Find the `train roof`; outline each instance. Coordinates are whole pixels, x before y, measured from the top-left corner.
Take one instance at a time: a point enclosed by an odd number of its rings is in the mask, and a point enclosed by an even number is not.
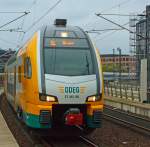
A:
[[[55,38],[59,37],[58,34],[60,32],[68,32],[69,35],[68,38],[87,38],[86,34],[80,27],[74,26],[61,26],[53,25],[49,25],[41,29],[44,29],[44,36],[46,37],[50,37]]]

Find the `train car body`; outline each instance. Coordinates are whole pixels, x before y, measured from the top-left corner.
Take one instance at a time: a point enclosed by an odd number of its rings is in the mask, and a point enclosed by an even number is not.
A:
[[[78,27],[70,27],[63,24],[57,24],[53,26],[46,26],[35,32],[31,39],[21,48],[19,50],[8,62],[5,69],[6,75],[5,88],[5,92],[8,100],[16,112],[19,118],[24,121],[26,125],[32,128],[48,129],[58,125],[67,125],[71,126],[78,125],[87,128],[99,128],[101,125],[101,117],[103,109],[103,82],[102,71],[98,50],[94,47],[87,34],[83,30]]]
[[[0,73],[0,88],[3,88],[4,86],[4,76],[5,74],[4,73]]]

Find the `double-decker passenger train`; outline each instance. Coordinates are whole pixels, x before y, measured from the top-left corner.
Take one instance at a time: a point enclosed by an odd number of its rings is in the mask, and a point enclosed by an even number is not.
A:
[[[5,91],[8,101],[12,106],[20,120],[21,120],[28,126],[32,128],[48,129],[57,126],[78,126],[82,127],[86,130],[92,130],[101,126],[103,106],[103,81],[101,64],[98,50],[94,46],[88,35],[81,28],[68,26],[65,19],[56,19],[55,24],[52,26],[43,27],[34,34],[18,51],[8,62],[5,69],[6,74]]]

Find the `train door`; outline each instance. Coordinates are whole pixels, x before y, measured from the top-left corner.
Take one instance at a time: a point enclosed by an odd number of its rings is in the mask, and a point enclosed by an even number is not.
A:
[[[8,67],[8,74],[7,89],[7,98],[11,105],[14,106],[15,95],[16,91],[15,88],[16,90],[15,86],[15,82],[16,84],[15,79],[15,66],[10,66],[12,67]]]
[[[14,84],[14,89],[12,90],[14,90],[13,94],[14,100],[13,104],[15,108],[16,93],[16,65],[14,68],[14,82],[13,86]]]

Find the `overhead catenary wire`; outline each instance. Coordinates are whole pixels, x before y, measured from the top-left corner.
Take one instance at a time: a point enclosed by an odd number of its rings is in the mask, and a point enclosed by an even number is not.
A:
[[[140,37],[144,39],[147,39],[145,37],[140,34],[137,33],[132,31],[132,30],[129,29],[111,20],[103,16],[99,13],[95,15],[97,16],[115,25],[119,26],[119,27],[128,31],[131,33],[135,34]]]
[[[105,32],[109,34],[107,34],[101,38],[96,39],[96,41],[105,39],[105,38],[109,36],[109,37],[115,33],[121,30],[113,30],[115,31],[111,31],[111,32],[109,31]],[[125,26],[129,24],[129,22],[125,23],[121,26]]]
[[[12,12],[14,11],[10,12],[12,11],[6,12],[4,12],[0,11],[0,13],[4,14],[5,13],[11,13],[9,14],[16,13],[23,13],[24,14],[28,12],[24,11],[26,12]]]
[[[34,22],[33,21],[32,25],[27,28],[25,32],[27,33],[29,31],[38,23],[49,13],[63,0],[59,0],[51,7],[40,17]]]
[[[31,12],[25,12],[24,14],[6,23],[0,26],[0,29],[16,21],[25,16],[29,14]]]
[[[122,28],[112,28],[108,29],[92,29],[85,32],[102,32],[106,31],[119,30],[125,30]]]
[[[33,1],[29,8],[27,8],[28,10],[32,9],[32,8],[36,3],[38,0],[33,0]]]
[[[20,34],[18,36],[18,42],[17,40],[18,44],[21,44],[20,43],[24,38],[25,32],[26,31],[23,31],[24,33],[20,32]],[[34,6],[34,4],[35,6],[38,0],[33,0],[32,5],[31,3],[30,7],[27,8],[26,11],[31,11],[31,10]],[[25,22],[26,17],[25,16],[21,24],[21,29],[23,30]],[[18,46],[20,45],[17,45],[17,47]],[[21,36],[22,34],[22,38]],[[20,38],[21,38],[21,39],[20,40]]]
[[[93,31],[89,30],[90,31],[84,31],[87,33],[100,34],[101,34],[101,33],[97,31]]]
[[[103,13],[109,11],[118,7],[120,7],[130,2],[131,1],[133,0],[126,0],[124,1],[112,6],[112,7],[109,8],[101,11],[100,13]],[[92,24],[95,24],[95,22],[93,22],[93,16],[92,18]],[[85,26],[89,25],[90,21],[89,23],[87,23],[83,26]]]
[[[19,29],[2,29],[4,30],[0,29],[0,32],[14,32],[25,33],[25,32]]]
[[[122,17],[126,16],[128,17],[131,16],[147,16],[144,14],[136,14],[138,15],[130,14],[119,14],[107,13],[99,13],[99,14],[104,16],[104,15],[117,16],[124,16]],[[98,14],[97,13],[97,15],[98,15]]]
[[[115,5],[114,5],[111,7],[102,11],[101,12],[101,13],[112,10],[118,7],[120,7],[130,2],[131,1],[133,0],[126,0],[124,1],[119,3]]]
[[[19,33],[18,38],[17,40],[18,44],[16,48],[18,47],[21,41],[20,37],[21,38],[22,33],[23,34],[22,39],[24,37],[25,31],[22,32],[24,33],[21,32]],[[21,30],[23,30],[24,22],[25,24],[25,18],[27,17],[24,17],[22,22],[21,25]]]
[[[25,16],[31,12],[27,11],[21,11],[23,12],[15,11],[0,11],[0,15],[1,13],[4,14],[16,14],[20,13],[18,14],[22,13],[24,14],[16,18],[11,21],[8,22],[1,26],[0,27],[1,28],[2,28],[12,23]],[[20,34],[23,33],[24,35],[25,32],[21,30],[12,29],[8,29],[6,30],[0,30],[1,31],[15,32],[20,33]],[[11,44],[15,44],[17,43],[13,43],[1,38],[0,40],[7,43]],[[23,22],[21,26],[23,26],[24,20],[23,18]]]
[[[91,34],[98,34],[93,38],[97,38],[97,36],[102,35],[105,31],[107,33],[108,32],[116,30],[114,31],[120,31],[125,29],[123,29],[119,28],[121,29],[117,28],[119,29],[115,28],[113,29],[107,29],[95,30],[96,29],[86,31],[84,32]]]
[[[6,23],[0,26],[0,29],[6,26],[7,26],[12,23],[16,21],[29,14],[31,12],[24,12],[24,14]],[[9,44],[12,44],[17,45],[17,43],[14,43],[6,40],[2,38],[0,38],[0,40]],[[15,31],[18,32],[25,33],[22,31],[23,32],[20,31]],[[10,33],[12,31],[11,29]],[[3,30],[2,29],[2,31],[3,31]]]

